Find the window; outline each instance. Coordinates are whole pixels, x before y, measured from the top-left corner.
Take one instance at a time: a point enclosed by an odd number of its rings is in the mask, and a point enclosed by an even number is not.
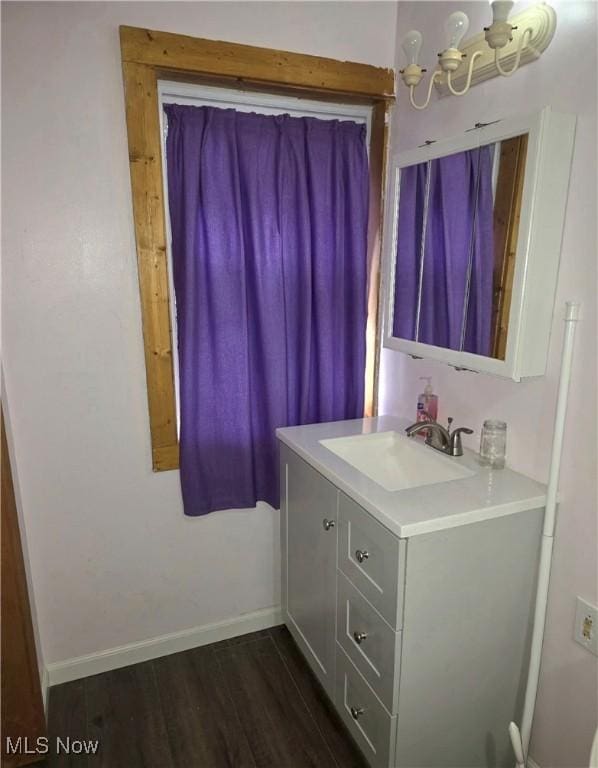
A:
[[[203,39],[133,27],[120,27],[120,33],[136,244],[139,275],[153,469],[157,471],[178,468],[177,424],[167,254],[167,230],[162,179],[160,110],[158,82],[180,80],[214,86],[227,84],[308,99],[371,107],[370,140],[370,209],[368,231],[368,255],[371,279],[369,304],[372,321],[369,331],[369,388],[374,413],[376,405],[374,381],[379,340],[377,303],[379,288],[379,260],[382,222],[384,166],[386,160],[388,109],[394,98],[395,73],[389,69],[276,50]]]

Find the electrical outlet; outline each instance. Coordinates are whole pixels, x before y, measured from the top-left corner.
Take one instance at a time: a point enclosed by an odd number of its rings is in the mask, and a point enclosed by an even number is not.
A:
[[[598,608],[577,597],[575,622],[574,637],[575,641],[598,657]]]

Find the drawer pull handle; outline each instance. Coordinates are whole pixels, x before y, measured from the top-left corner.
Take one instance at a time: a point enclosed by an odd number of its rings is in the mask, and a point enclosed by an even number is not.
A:
[[[355,642],[359,645],[367,638],[367,634],[368,633],[355,631],[353,635]]]
[[[360,564],[361,563],[362,563],[369,558],[369,554],[367,550],[363,550],[357,549],[355,553],[356,558]]]
[[[350,712],[353,718],[353,719],[358,720],[359,717],[364,713],[364,709],[360,707],[350,707]]]
[[[324,518],[323,523],[323,527],[325,531],[329,531],[330,529],[335,527],[335,521]]]

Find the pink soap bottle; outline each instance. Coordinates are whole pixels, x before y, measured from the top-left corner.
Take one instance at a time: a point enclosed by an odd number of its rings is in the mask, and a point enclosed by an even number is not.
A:
[[[435,393],[434,395],[430,376],[424,376],[419,379],[428,381],[423,392],[418,396],[416,422],[432,420],[436,422],[438,414],[438,397]]]

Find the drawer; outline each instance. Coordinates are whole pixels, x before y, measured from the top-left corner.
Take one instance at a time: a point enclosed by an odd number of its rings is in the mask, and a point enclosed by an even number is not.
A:
[[[335,701],[338,712],[367,759],[372,768],[388,768],[394,764],[394,748],[396,736],[396,716],[390,716],[340,646],[337,643],[336,680],[336,694]]]
[[[401,641],[401,633],[394,630],[367,601],[340,571],[338,577],[337,610],[337,641],[372,688],[391,714],[397,713]]]
[[[406,541],[398,538],[372,518],[369,513],[341,492],[339,496],[339,513],[340,517],[338,566],[393,628],[400,628],[402,624],[402,615]]]

